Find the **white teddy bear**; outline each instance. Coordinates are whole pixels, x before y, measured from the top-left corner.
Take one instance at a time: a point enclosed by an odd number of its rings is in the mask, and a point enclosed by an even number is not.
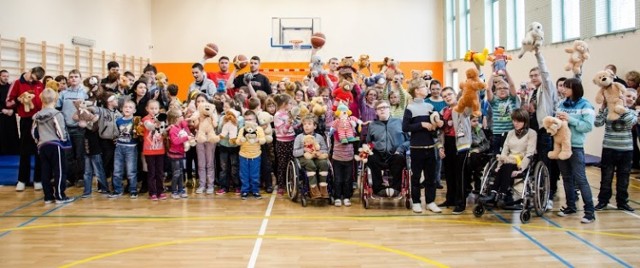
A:
[[[517,58],[521,58],[526,52],[533,51],[541,46],[543,42],[544,33],[542,29],[542,25],[538,22],[532,22],[529,26],[528,32],[526,33],[524,38],[522,41],[522,47],[520,52]]]

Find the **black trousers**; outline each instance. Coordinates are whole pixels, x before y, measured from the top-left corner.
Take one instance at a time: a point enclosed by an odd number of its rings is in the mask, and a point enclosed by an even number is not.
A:
[[[74,184],[78,181],[84,179],[84,167],[85,145],[85,129],[77,127],[66,127],[70,138],[72,147],[65,152],[69,171],[67,180]]]
[[[436,191],[436,161],[434,152],[434,148],[425,149],[411,148],[411,168],[412,172],[411,179],[411,187],[412,203],[421,203],[420,198],[421,193],[420,188],[420,177],[424,175],[425,195],[426,204],[434,202]],[[449,181],[447,177],[447,185]]]
[[[352,182],[353,184],[353,161],[343,161],[333,160],[334,182],[333,195],[335,199],[350,199],[353,194]]]
[[[462,175],[463,167],[466,160],[467,151],[457,152],[455,137],[450,137],[446,136],[444,145],[445,151],[445,157],[443,160],[443,166],[445,170],[445,174],[447,186],[446,203],[452,204],[463,209],[466,207],[466,202],[464,194],[464,179]]]
[[[31,172],[31,156],[36,155],[35,159],[34,176],[34,182],[41,182],[41,159],[37,155],[37,149],[36,144],[31,134],[31,129],[33,122],[32,118],[20,118],[20,156],[19,165],[18,180],[26,184],[30,182]]]
[[[0,155],[18,155],[20,150],[19,146],[20,146],[18,131],[18,124],[16,119],[16,115],[8,116],[4,114],[0,114]]]
[[[65,191],[66,187],[67,166],[66,164],[65,151],[55,144],[46,144],[42,146],[41,145],[39,157],[42,164],[42,177],[41,177],[45,201],[61,200],[66,199]],[[53,183],[50,182],[53,178]]]
[[[369,156],[368,160],[367,165],[371,171],[372,177],[372,186],[374,193],[378,193],[380,191],[384,189],[383,185],[382,171],[386,169],[390,171],[392,178],[390,182],[390,186],[397,191],[400,191],[401,185],[402,175],[402,171],[406,164],[405,156],[401,154],[383,154],[377,151],[373,151],[373,155]]]

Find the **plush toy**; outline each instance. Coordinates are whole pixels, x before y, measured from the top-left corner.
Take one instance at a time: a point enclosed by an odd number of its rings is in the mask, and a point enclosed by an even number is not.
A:
[[[295,83],[290,81],[285,81],[284,85],[285,89],[285,93],[291,96],[291,97],[295,97],[295,93],[296,87]]]
[[[338,88],[336,88],[333,92],[334,100],[335,100],[333,109],[335,110],[337,107],[338,103],[342,102],[348,105],[350,103],[353,101],[353,97],[352,90],[354,86],[354,83],[346,79],[344,79],[339,83]]]
[[[213,143],[217,143],[220,139],[218,135],[216,135],[215,130],[218,121],[216,111],[214,105],[209,103],[202,103],[198,108],[199,117],[198,132],[197,130],[196,141],[199,143],[203,143],[208,142]]]
[[[263,130],[254,122],[245,122],[244,127],[239,130],[238,137],[236,140],[236,144],[241,145],[245,143],[254,144],[256,143],[263,144],[266,142]]]
[[[581,40],[575,40],[571,48],[565,48],[565,52],[569,54],[569,59],[568,63],[565,67],[565,71],[573,71],[574,74],[578,74],[581,73],[581,68],[585,61],[589,59],[590,55],[589,50],[587,43]]]
[[[425,81],[421,76],[421,72],[418,70],[412,70],[411,73],[412,77],[408,82],[409,89],[410,88],[416,88],[422,84],[426,82]]]
[[[457,106],[456,104],[455,111],[458,113],[463,113],[466,108],[471,108],[473,115],[478,117],[482,115],[480,108],[478,92],[486,88],[486,84],[481,80],[480,80],[478,72],[476,68],[469,68],[466,72],[466,81],[460,83],[460,88],[462,92],[459,100]]]
[[[358,149],[358,155],[355,155],[354,158],[356,161],[360,161],[364,164],[366,164],[368,161],[368,157],[371,155],[373,155],[373,143],[364,143],[361,148]]]
[[[384,70],[385,77],[387,81],[391,81],[397,74],[402,74],[402,72],[399,66],[400,63],[394,59],[389,59],[388,58],[386,67]]]
[[[59,83],[56,81],[52,79],[53,80],[48,81],[45,87],[46,88],[50,88],[56,91],[57,93],[59,90]]]
[[[237,118],[234,112],[230,110],[226,112],[222,119],[222,123],[223,123],[220,135],[219,135],[221,140],[227,137],[229,138],[229,142],[233,144],[234,143],[238,133],[238,123]]]
[[[141,137],[143,137],[143,134],[145,129],[143,123],[142,125],[141,117],[139,116],[134,116],[133,119],[134,133],[133,131],[134,137],[134,138]]]
[[[505,49],[503,46],[499,46],[495,48],[493,55],[489,55],[487,59],[492,62],[493,62],[493,71],[494,75],[504,75],[505,73],[507,61],[512,59],[511,56],[505,54]]]
[[[613,121],[619,119],[620,115],[624,113],[626,110],[624,106],[624,95],[626,91],[625,87],[620,83],[614,81],[615,75],[612,71],[607,69],[608,70],[599,71],[593,79],[593,83],[600,87],[600,89],[596,95],[596,103],[601,104],[605,101],[609,112],[608,111],[607,119]]]
[[[528,31],[525,35],[524,39],[522,41],[522,45],[521,50],[519,53],[518,58],[522,58],[523,55],[527,52],[533,51],[538,49],[543,43],[543,38],[544,34],[542,26],[539,22],[532,22],[529,26]]]
[[[484,48],[482,52],[483,53],[476,52],[472,50],[468,50],[465,54],[464,59],[464,61],[468,62],[472,62],[477,65],[480,66],[484,66],[485,63],[489,53],[487,48]]]
[[[429,82],[432,80],[433,80],[433,71],[431,70],[426,70],[422,71],[422,79]]]
[[[515,164],[518,169],[520,170],[523,157],[519,154],[515,154],[507,156],[504,156],[500,154],[496,156],[496,157],[499,162],[506,164]]]
[[[320,117],[325,115],[327,111],[327,107],[324,101],[323,97],[313,97],[310,103],[311,111],[315,116]]]
[[[325,153],[320,153],[320,144],[318,143],[313,135],[305,135],[304,134],[303,139],[304,155],[303,153],[304,158],[308,159],[312,159],[316,158],[316,154],[318,159],[327,159],[329,154]]]
[[[386,82],[385,76],[381,74],[377,74],[369,77],[364,78],[364,82],[367,87],[371,87],[377,84],[382,85],[384,85]]]
[[[90,76],[83,81],[83,85],[84,85],[88,95],[88,100],[89,100],[95,104],[93,105],[97,105],[97,100],[101,100],[103,96],[104,90],[100,85],[100,81],[98,76]]]
[[[352,116],[351,117],[351,112],[346,105],[341,103],[338,106],[335,112],[336,118],[332,125],[336,132],[338,141],[344,144],[352,142],[356,142],[360,140],[359,137],[355,137],[355,127],[363,122]]]
[[[273,122],[274,118],[272,115],[267,112],[263,111],[262,111],[257,114],[257,116],[258,124],[262,127],[265,135],[265,139],[267,143],[271,143],[273,140],[273,129],[271,126],[271,122]]]
[[[443,127],[444,123],[444,122],[441,118],[440,114],[436,111],[432,111],[430,117],[430,122],[434,127],[439,128]]]
[[[361,54],[358,61],[358,68],[361,70],[369,67],[370,65],[370,59],[369,55],[365,54]]]
[[[327,73],[323,68],[324,63],[323,63],[321,58],[317,55],[313,55],[311,58],[310,67],[312,77],[318,77],[327,74]]]
[[[87,105],[85,101],[81,100],[74,100],[73,103],[77,110],[72,116],[73,120],[78,122],[78,126],[82,128],[86,128],[90,124],[97,122],[99,118],[100,117],[94,114],[88,109],[87,110]]]
[[[567,121],[561,120],[555,117],[548,116],[543,119],[543,126],[550,135],[553,136],[554,145],[552,151],[548,152],[548,159],[556,159],[565,160],[570,158],[572,154],[571,141],[571,133]]]
[[[23,107],[25,112],[30,112],[35,106],[33,103],[33,99],[35,96],[36,95],[32,93],[27,91],[25,92],[23,92],[17,99],[18,101],[22,103]]]
[[[308,108],[308,104],[305,102],[301,102],[298,104],[299,110],[299,111],[298,117],[301,119],[306,117],[310,112],[310,111]]]

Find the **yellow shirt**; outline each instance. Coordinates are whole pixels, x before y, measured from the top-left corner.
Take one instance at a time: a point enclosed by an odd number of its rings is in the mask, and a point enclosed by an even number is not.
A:
[[[236,140],[236,144],[240,145],[239,155],[245,158],[250,159],[258,158],[261,154],[261,145],[266,142],[264,132],[261,127],[257,126],[255,133],[255,137],[247,137],[245,132],[245,128],[242,128],[239,130],[238,137]],[[251,133],[247,135],[252,135]]]

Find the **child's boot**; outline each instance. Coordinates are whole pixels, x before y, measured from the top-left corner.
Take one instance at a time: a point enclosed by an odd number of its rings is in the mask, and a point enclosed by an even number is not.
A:
[[[310,188],[310,194],[312,199],[316,199],[321,197],[321,193],[317,185],[311,185]]]
[[[319,190],[322,198],[329,198],[329,195],[327,187],[327,183],[325,182],[321,182],[320,184],[319,182],[320,188]]]

